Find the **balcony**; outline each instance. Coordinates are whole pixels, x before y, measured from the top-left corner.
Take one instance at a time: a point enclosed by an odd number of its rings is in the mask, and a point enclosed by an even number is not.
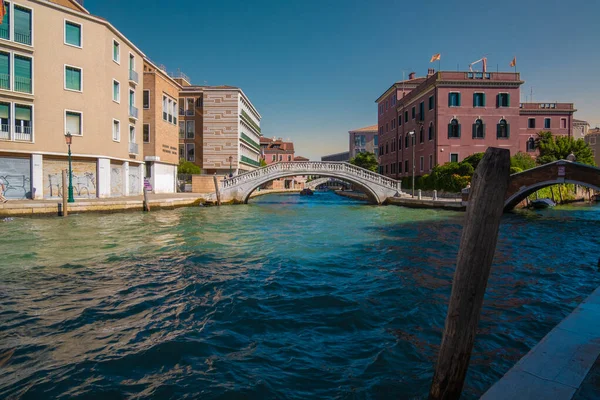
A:
[[[9,40],[9,35],[10,25],[9,27],[8,23],[5,23],[1,25],[0,26],[0,38],[2,39]]]
[[[32,79],[23,77],[15,76],[14,79],[14,90],[20,92],[32,94]]]
[[[139,153],[139,147],[137,143],[129,143],[129,154],[138,155]]]
[[[0,89],[9,90],[10,90],[10,75],[8,74],[0,74]]]
[[[129,81],[134,83],[137,84],[139,83],[139,76],[137,72],[133,70],[129,70]]]
[[[28,45],[32,45],[31,37],[32,39],[31,30],[28,30],[18,31],[15,28],[14,37],[14,41],[20,43]]]
[[[0,140],[10,140],[10,128],[8,124],[1,124],[0,127]]]
[[[129,117],[134,119],[138,119],[138,109],[135,107],[130,105],[129,108]]]
[[[259,162],[242,155],[240,161],[253,166],[258,167],[260,166],[260,164]]]
[[[16,125],[13,140],[18,141],[24,141],[31,142],[32,140],[32,130],[31,126],[28,126]]]

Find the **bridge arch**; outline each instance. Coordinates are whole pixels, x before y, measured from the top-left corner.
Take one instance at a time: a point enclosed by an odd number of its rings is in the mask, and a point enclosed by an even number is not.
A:
[[[600,168],[568,161],[564,160],[560,160],[515,174],[511,175],[509,186],[505,200],[505,211],[511,210],[527,197],[536,191],[545,187],[563,183],[580,185],[600,192]]]
[[[400,182],[345,162],[280,162],[268,166],[244,173],[222,181],[221,196],[223,202],[234,201],[247,203],[251,193],[260,186],[275,179],[304,175],[305,176],[315,175],[340,179],[351,183],[364,192],[371,203],[380,204],[386,201],[388,197],[400,196]]]
[[[280,173],[275,175],[275,177],[266,178],[257,180],[253,185],[251,189],[247,190],[243,197],[243,201],[245,204],[249,202],[250,196],[257,188],[266,183],[276,179],[296,176],[299,174],[291,173]],[[359,181],[348,178],[343,179],[349,181],[357,187],[364,193],[366,194],[370,202],[374,204],[379,204],[383,203],[386,199],[379,198],[378,194],[373,191],[369,186],[365,185]],[[341,178],[341,176],[332,172],[327,175],[327,177],[337,178]]]

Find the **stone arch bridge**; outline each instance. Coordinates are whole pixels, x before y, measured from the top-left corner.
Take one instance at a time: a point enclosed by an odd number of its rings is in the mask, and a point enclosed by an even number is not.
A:
[[[505,211],[511,210],[528,196],[538,190],[548,186],[564,183],[574,184],[590,188],[600,192],[600,168],[574,162],[564,160],[560,160],[515,174],[511,175],[507,192],[505,199]]]
[[[221,202],[238,202],[247,203],[252,192],[262,185],[275,179],[296,176],[309,176],[314,175],[324,177],[337,178],[349,182],[364,192],[373,204],[382,204],[390,197],[401,196],[401,182],[345,162],[308,162],[280,162],[223,180],[220,189]]]

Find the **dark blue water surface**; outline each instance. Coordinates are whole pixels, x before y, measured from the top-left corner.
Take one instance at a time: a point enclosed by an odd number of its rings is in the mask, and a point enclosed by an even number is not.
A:
[[[249,205],[106,215],[73,215],[68,218],[20,219],[0,224],[0,398],[64,398],[341,399],[384,398],[421,399],[427,396],[443,327],[461,229],[462,213],[367,205],[324,192],[311,197],[271,195],[253,199]],[[582,205],[505,216],[463,398],[471,399],[481,394],[600,284],[598,268],[600,207]]]

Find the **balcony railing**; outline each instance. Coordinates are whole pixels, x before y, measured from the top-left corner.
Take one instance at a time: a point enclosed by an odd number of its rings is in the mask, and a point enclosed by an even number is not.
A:
[[[139,81],[139,77],[137,72],[133,70],[129,70],[129,80],[137,84]]]
[[[14,86],[15,84],[14,90],[20,92],[32,94],[32,82],[31,78],[27,78],[23,77],[15,76],[14,81]]]
[[[0,139],[5,140],[9,140],[10,138],[10,128],[8,124],[1,124],[0,127]]]
[[[260,166],[260,164],[259,162],[242,155],[241,157],[241,161],[248,164],[258,167]]]
[[[14,38],[15,42],[22,43],[22,44],[31,45],[31,31],[19,31],[15,30],[14,34]]]
[[[135,107],[130,105],[129,108],[129,116],[136,119],[138,118],[138,109]]]
[[[8,74],[0,74],[0,89],[10,90],[10,75]]]
[[[190,116],[194,116],[195,112],[195,110],[193,109],[189,110],[191,109],[187,109],[186,112],[186,114],[184,115]]]
[[[139,147],[137,143],[130,142],[129,145],[129,154],[135,154],[135,155],[139,154]]]
[[[32,129],[30,126],[26,126],[16,125],[15,128],[14,140],[19,141],[32,141]]]
[[[0,25],[0,38],[4,39],[9,40],[9,32],[10,26],[7,24],[2,24],[4,25]]]

